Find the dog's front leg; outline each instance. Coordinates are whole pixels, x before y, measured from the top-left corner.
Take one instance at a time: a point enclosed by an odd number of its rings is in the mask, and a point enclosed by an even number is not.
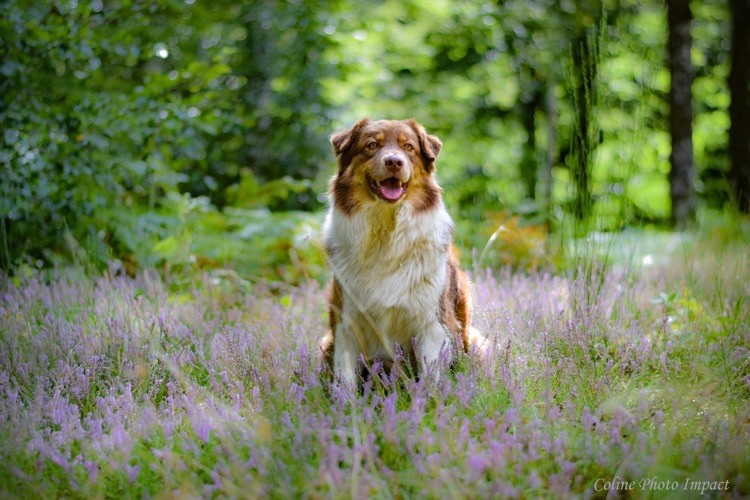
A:
[[[436,321],[432,324],[416,340],[417,356],[420,376],[428,376],[435,382],[439,380],[441,365],[444,361],[446,365],[450,363],[452,359],[452,353],[450,349],[450,342],[447,330],[443,325]],[[442,360],[440,355],[444,353]]]
[[[334,374],[337,380],[342,383],[349,389],[353,391],[356,389],[357,379],[357,363],[359,350],[352,331],[342,323],[337,330],[335,337],[334,358]]]

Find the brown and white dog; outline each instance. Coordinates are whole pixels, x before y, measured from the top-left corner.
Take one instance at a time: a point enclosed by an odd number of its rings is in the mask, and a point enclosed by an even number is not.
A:
[[[477,333],[471,326],[470,283],[461,269],[452,243],[453,223],[445,208],[435,176],[435,161],[442,147],[442,142],[414,121],[372,121],[365,118],[348,130],[336,134],[330,138],[338,161],[338,171],[331,181],[329,207],[323,230],[323,240],[333,274],[329,304],[330,329],[321,342],[322,357],[332,369],[337,380],[352,388],[356,385],[360,371],[359,358],[393,360],[394,343],[400,345],[406,358],[416,362],[419,373],[439,377],[439,359],[442,353],[453,359],[456,349],[467,351]]]

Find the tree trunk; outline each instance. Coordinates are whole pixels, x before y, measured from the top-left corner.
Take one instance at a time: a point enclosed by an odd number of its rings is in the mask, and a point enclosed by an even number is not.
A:
[[[549,77],[547,81],[545,92],[545,107],[547,126],[546,130],[547,134],[547,141],[544,168],[542,169],[540,177],[542,203],[545,223],[548,230],[551,230],[552,226],[551,220],[553,179],[552,174],[557,148],[557,103],[555,95],[555,81],[553,77]]]
[[[573,58],[576,87],[574,92],[575,122],[575,128],[572,147],[573,158],[572,171],[572,178],[575,185],[575,195],[573,209],[574,216],[578,220],[584,220],[590,215],[592,208],[592,203],[590,173],[591,168],[590,161],[592,146],[592,126],[589,113],[596,107],[596,100],[597,46],[597,41],[595,37],[587,36],[587,31],[582,31],[579,36],[573,49]]]
[[[672,145],[670,160],[671,167],[669,176],[672,207],[672,222],[678,227],[684,227],[694,221],[696,201],[694,186],[695,172],[693,158],[692,131],[692,94],[691,87],[694,76],[690,58],[691,42],[690,26],[691,22],[691,13],[688,0],[667,0],[669,66],[671,75],[671,85],[669,97],[670,110],[669,123]]]
[[[521,117],[527,136],[527,140],[525,144],[522,160],[520,164],[521,173],[521,177],[524,183],[526,198],[533,200],[536,198],[537,173],[538,169],[536,157],[536,112],[540,108],[542,101],[542,92],[541,85],[536,82],[528,83],[529,86],[533,86],[529,93],[521,103]]]
[[[741,213],[750,214],[750,72],[747,68],[750,63],[750,0],[729,0],[732,13],[732,30],[731,69],[728,79],[728,85],[731,96],[731,101],[729,109],[730,122],[729,139],[729,152],[731,165],[730,172],[730,183],[735,202]]]

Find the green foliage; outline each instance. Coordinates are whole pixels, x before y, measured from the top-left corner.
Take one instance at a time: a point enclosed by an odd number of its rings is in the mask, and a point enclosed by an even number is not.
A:
[[[234,60],[235,72],[248,83],[241,90],[243,101],[247,108],[245,133],[247,137],[240,152],[241,162],[251,166],[261,180],[268,181],[290,175],[305,179],[314,179],[328,160],[329,145],[325,139],[330,133],[334,110],[331,96],[323,91],[322,81],[338,78],[338,68],[326,52],[334,44],[329,35],[335,28],[337,7],[335,2],[291,2],[273,0],[259,3],[251,3],[241,9],[241,22],[236,29],[242,31],[244,39],[239,42],[239,57]],[[275,201],[277,206],[310,207],[315,205],[314,195],[306,194]]]
[[[106,228],[113,236],[110,242],[127,261],[150,266],[160,266],[179,275],[191,276],[198,270],[232,270],[231,274],[255,281],[261,279],[273,281],[278,279],[292,285],[324,276],[324,255],[318,237],[321,219],[319,214],[298,211],[276,213],[264,208],[242,208],[228,207],[220,211],[206,199],[174,194],[167,197],[159,210],[140,213],[109,211]]]
[[[218,162],[231,150],[208,140],[223,134],[235,136],[237,116],[222,116],[233,109],[234,93],[228,85],[227,51],[196,55],[189,46],[192,41],[171,19],[187,21],[201,13],[180,2],[161,2],[144,5],[125,2],[107,3],[37,4],[11,1],[0,25],[3,37],[2,105],[0,115],[5,128],[0,158],[9,174],[2,179],[0,214],[5,218],[10,244],[7,259],[12,261],[22,254],[40,255],[47,250],[58,251],[64,246],[61,237],[66,226],[77,239],[85,239],[100,230],[106,211],[158,206],[164,194],[177,191],[180,183],[190,179],[184,173],[197,165]]]
[[[87,258],[100,267],[113,257],[136,267],[168,262],[184,267],[196,250],[205,246],[208,260],[232,267],[245,246],[232,236],[220,239],[220,228],[240,228],[231,209],[246,209],[245,218],[273,223],[288,219],[260,261],[276,270],[262,273],[259,266],[241,266],[257,276],[283,277],[293,243],[279,243],[303,223],[297,210],[320,210],[334,165],[327,137],[361,117],[416,118],[445,141],[437,170],[450,212],[472,228],[458,233],[465,248],[482,248],[497,227],[491,215],[502,212],[518,219],[517,226],[559,231],[576,208],[576,185],[582,182],[576,157],[586,164],[592,223],[581,228],[615,231],[634,224],[665,224],[669,217],[669,139],[666,128],[669,75],[664,63],[666,20],[662,2],[609,2],[559,4],[546,0],[501,3],[410,0],[348,5],[338,2],[252,2],[246,5],[162,0],[145,4],[127,0],[44,3],[8,0],[0,23],[0,166],[0,265],[7,269],[23,261]],[[694,5],[695,157],[700,179],[696,187],[705,204],[719,209],[727,202],[728,59],[726,6],[713,0]],[[201,200],[203,216],[216,222],[187,230],[179,199]],[[595,48],[596,57],[583,64],[583,47]],[[587,111],[587,132],[580,134],[581,110]],[[574,139],[585,135],[585,148]]]
[[[323,76],[296,69],[306,61],[285,61],[280,53],[296,53],[308,47],[322,27],[303,22],[308,12],[290,11],[263,43],[269,48],[277,34],[291,33],[300,22],[309,35],[281,43],[267,61],[255,60],[253,51],[242,50],[249,33],[259,32],[249,18],[274,12],[270,7],[252,6],[241,12],[236,6],[218,5],[210,7],[166,0],[145,5],[124,1],[104,4],[97,2],[43,4],[15,1],[7,3],[0,25],[2,47],[0,120],[3,124],[0,158],[5,174],[0,185],[0,215],[3,220],[3,264],[6,268],[24,255],[48,258],[70,250],[70,242],[105,242],[117,257],[128,257],[120,251],[128,248],[141,266],[153,262],[144,251],[136,252],[141,235],[163,233],[169,219],[180,219],[182,214],[169,211],[178,193],[208,196],[213,204],[223,207],[228,200],[240,207],[308,206],[316,200],[310,193],[310,183],[327,158],[328,108],[317,114],[312,103],[317,94],[294,100],[297,88],[308,87]],[[255,82],[243,73],[254,65],[269,70],[265,97],[255,93]],[[258,101],[275,95],[280,81],[290,75],[285,101],[263,108]],[[275,140],[263,142],[257,129],[276,130]],[[264,116],[278,117],[279,122],[263,123]],[[314,114],[319,125],[309,122]],[[299,218],[292,214],[290,226]],[[252,181],[256,177],[269,185]]]

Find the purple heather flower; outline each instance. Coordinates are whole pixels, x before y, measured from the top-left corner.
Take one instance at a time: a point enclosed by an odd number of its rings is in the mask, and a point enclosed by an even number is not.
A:
[[[137,476],[141,469],[141,465],[135,465],[133,466],[126,464],[124,468],[125,471],[128,476],[128,479],[130,483],[136,482],[135,481],[137,477]]]
[[[198,418],[194,418],[193,428],[196,435],[203,443],[207,443],[209,441],[211,434],[211,426],[206,420]]]
[[[480,474],[484,472],[487,468],[487,463],[485,458],[483,454],[477,454],[470,454],[466,460],[467,464],[475,473]]]

